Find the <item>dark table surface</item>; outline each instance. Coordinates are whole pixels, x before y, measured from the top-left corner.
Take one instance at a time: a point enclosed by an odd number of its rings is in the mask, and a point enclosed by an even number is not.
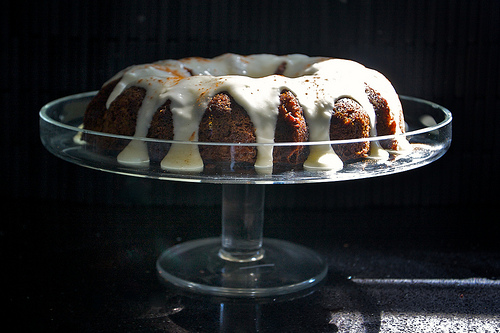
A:
[[[496,241],[498,235],[497,218],[491,210],[462,207],[378,208],[359,210],[311,210],[273,209],[266,212],[265,237],[279,238],[299,243],[314,249],[328,259],[329,271],[326,281],[310,294],[260,300],[234,300],[186,295],[159,283],[155,270],[156,257],[167,248],[182,241],[220,235],[220,207],[124,205],[93,205],[77,203],[12,199],[7,202],[9,217],[1,231],[4,290],[5,318],[21,331],[103,332],[410,332],[498,332],[500,324],[500,248]]]

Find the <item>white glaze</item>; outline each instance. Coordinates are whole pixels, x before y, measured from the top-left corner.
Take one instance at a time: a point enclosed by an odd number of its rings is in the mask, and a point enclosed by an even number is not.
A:
[[[128,87],[135,86],[145,88],[146,95],[138,113],[135,137],[146,137],[152,117],[157,109],[169,99],[173,118],[174,140],[197,141],[199,124],[211,98],[219,92],[227,92],[245,109],[255,127],[257,143],[273,143],[275,126],[278,114],[280,91],[290,90],[298,99],[304,111],[304,115],[309,128],[309,141],[330,141],[329,130],[332,111],[336,100],[342,97],[348,97],[357,101],[370,116],[370,136],[377,136],[375,112],[365,92],[366,84],[384,96],[394,117],[398,122],[401,103],[391,83],[381,74],[352,61],[339,59],[312,57],[297,54],[284,56],[264,54],[245,56],[225,54],[212,59],[193,58],[161,61],[151,64],[132,66],[120,72],[107,82],[122,77],[107,100],[107,108]],[[162,168],[171,171],[203,171],[203,163],[196,145],[173,144],[161,164]],[[330,145],[313,146],[304,167],[313,170],[342,170],[342,163]],[[119,163],[143,165],[148,163],[146,146],[134,139],[119,156]],[[260,146],[257,153],[256,170],[265,173],[272,171],[272,146]],[[385,158],[389,155],[376,142],[372,142],[370,156],[374,158]],[[285,75],[273,75],[282,62],[286,62]],[[396,134],[401,133],[398,125]]]

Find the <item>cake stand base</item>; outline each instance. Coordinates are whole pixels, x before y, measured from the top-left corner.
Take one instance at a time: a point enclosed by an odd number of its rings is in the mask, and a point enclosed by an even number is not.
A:
[[[161,278],[177,287],[197,293],[220,296],[235,297],[265,297],[283,295],[298,292],[317,284],[327,275],[327,265],[323,258],[314,252],[302,246],[281,240],[264,238],[260,257],[250,261],[236,261],[228,260],[221,251],[221,238],[208,238],[183,243],[167,250],[160,256],[157,262],[157,270]]]

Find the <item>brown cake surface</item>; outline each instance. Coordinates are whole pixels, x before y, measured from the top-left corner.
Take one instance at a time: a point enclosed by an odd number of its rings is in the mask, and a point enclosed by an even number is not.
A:
[[[226,93],[219,93],[211,99],[200,123],[198,137],[200,142],[209,142],[232,143],[236,142],[249,143],[255,143],[256,141],[254,125],[245,110],[239,105]],[[255,147],[247,146],[222,146],[200,145],[200,154],[206,165],[211,166],[216,164],[220,161],[234,168],[243,168],[246,166],[253,166],[257,157],[257,151]]]
[[[330,125],[330,138],[333,140],[340,140],[364,138],[368,138],[370,131],[370,121],[368,115],[356,101],[348,98],[340,98],[335,104]],[[354,160],[367,157],[369,153],[370,145],[368,141],[356,143],[334,145],[333,148],[339,157],[344,161]]]
[[[281,92],[280,97],[279,113],[277,118],[274,142],[278,143],[291,142],[307,142],[309,138],[309,132],[302,108],[299,102],[292,92],[286,90]],[[274,168],[280,170],[287,169],[287,167],[292,166],[296,168],[303,164],[307,158],[309,150],[307,146],[275,146],[273,152]]]

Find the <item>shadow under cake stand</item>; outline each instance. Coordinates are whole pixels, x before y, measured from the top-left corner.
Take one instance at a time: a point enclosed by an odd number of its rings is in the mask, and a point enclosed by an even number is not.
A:
[[[196,145],[201,143],[171,141],[113,135],[85,130],[80,127],[85,109],[96,92],[88,92],[59,99],[45,105],[40,112],[40,134],[43,145],[53,154],[71,163],[103,171],[130,176],[176,181],[222,184],[222,236],[185,242],[164,251],[157,261],[157,270],[161,279],[179,288],[199,294],[233,297],[270,297],[304,291],[322,281],[327,273],[328,267],[323,257],[310,249],[284,240],[263,238],[265,185],[344,181],[399,173],[426,165],[440,158],[451,145],[451,129],[452,115],[446,108],[431,102],[411,97],[401,96],[407,128],[405,135],[396,139],[406,139],[412,148],[403,153],[389,152],[386,159],[366,159],[345,165],[338,171],[318,170],[310,171],[304,170],[288,171],[274,174],[235,170],[227,167],[219,172],[186,172],[165,171],[159,163],[145,161],[141,166],[118,162],[116,154],[105,152],[79,139],[81,135],[103,137],[123,142],[123,146],[133,141],[148,145]],[[387,140],[393,140],[393,135],[359,140],[344,140],[300,143],[311,146],[340,145],[346,146],[368,140],[374,145]],[[298,143],[272,143],[274,149],[293,146]],[[215,144],[238,148],[246,144]],[[266,144],[250,144],[258,148]]]

